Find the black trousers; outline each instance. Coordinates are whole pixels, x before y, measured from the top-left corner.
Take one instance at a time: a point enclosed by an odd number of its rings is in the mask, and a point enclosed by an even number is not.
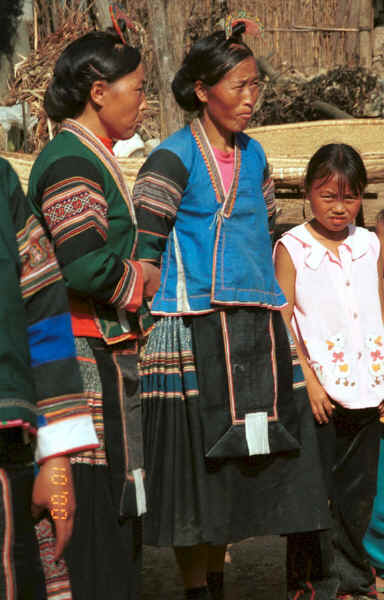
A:
[[[346,594],[376,597],[374,576],[369,564],[368,557],[363,546],[363,538],[369,523],[376,491],[377,468],[379,451],[380,427],[379,415],[376,408],[350,410],[337,405],[332,418],[328,424],[316,426],[325,482],[327,489],[333,521],[333,526],[331,530],[288,536],[287,555],[288,598],[304,600],[315,598],[319,600],[334,600],[339,595]],[[306,393],[304,389],[299,393]]]
[[[0,575],[0,600],[46,600],[45,584],[31,512],[31,500],[34,477],[33,454],[31,447],[23,443],[21,430],[17,428],[0,430],[0,542],[1,546]]]

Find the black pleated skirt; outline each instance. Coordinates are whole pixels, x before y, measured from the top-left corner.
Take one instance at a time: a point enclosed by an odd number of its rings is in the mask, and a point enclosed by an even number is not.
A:
[[[318,530],[330,527],[327,497],[321,469],[312,413],[305,395],[293,395],[289,348],[280,313],[262,309],[235,309],[225,312],[228,337],[224,335],[222,311],[198,317],[164,317],[158,321],[149,338],[141,365],[146,479],[148,513],[144,519],[144,542],[151,545],[166,546],[188,546],[205,543],[219,545],[237,541],[253,536]],[[243,416],[253,408],[268,412],[271,445],[270,453],[247,456],[245,452]],[[220,436],[217,421],[221,422],[223,440],[232,435],[230,447],[234,449],[234,457],[221,441],[220,450],[214,458],[208,438]],[[228,347],[237,335],[236,352],[230,358],[232,365],[228,362]],[[229,386],[222,383],[230,381],[238,395],[235,409]]]

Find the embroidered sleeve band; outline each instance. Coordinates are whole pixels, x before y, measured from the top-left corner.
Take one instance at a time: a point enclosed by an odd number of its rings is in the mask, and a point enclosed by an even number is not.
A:
[[[182,195],[188,179],[188,174],[180,159],[174,154],[167,150],[160,150],[153,153],[140,170],[133,192],[133,198],[136,209],[140,235],[139,239],[138,254],[141,258],[158,262],[165,247],[166,241],[175,220],[177,211],[181,201]]]
[[[57,256],[68,287],[81,295],[90,296],[98,302],[110,304],[122,310],[136,311],[141,306],[143,283],[141,269],[138,264],[128,259],[122,260],[111,248],[108,242],[108,205],[104,195],[102,178],[96,167],[87,160],[80,157],[67,157],[54,162],[44,183],[44,190],[41,209],[55,245]],[[71,177],[66,177],[66,173],[71,173]]]

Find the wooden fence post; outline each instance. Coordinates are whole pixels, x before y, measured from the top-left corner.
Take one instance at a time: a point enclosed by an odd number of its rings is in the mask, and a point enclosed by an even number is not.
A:
[[[163,138],[169,135],[184,125],[184,118],[183,113],[175,101],[171,88],[171,83],[176,71],[180,64],[176,57],[180,57],[182,50],[180,47],[183,35],[185,11],[184,3],[177,1],[177,6],[173,5],[174,15],[173,13],[172,26],[167,10],[168,0],[147,0],[150,27],[156,60],[159,80],[160,119],[161,123],[161,137]],[[178,46],[177,51],[172,45]]]
[[[95,0],[96,16],[99,25],[101,29],[105,29],[111,25],[111,20],[109,12],[109,3],[105,0]]]
[[[372,0],[360,0],[360,28],[363,28],[360,32],[360,65],[369,68],[372,64],[372,43],[373,21],[373,11]]]

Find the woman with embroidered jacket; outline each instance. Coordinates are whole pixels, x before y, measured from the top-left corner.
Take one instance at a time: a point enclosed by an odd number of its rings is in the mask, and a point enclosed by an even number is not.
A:
[[[60,132],[39,155],[31,173],[29,199],[34,211],[52,238],[69,292],[72,321],[84,382],[100,443],[100,449],[79,454],[72,459],[77,503],[75,534],[66,554],[73,597],[77,600],[85,598],[124,600],[138,598],[141,561],[140,515],[146,510],[142,477],[141,414],[138,392],[137,357],[138,338],[145,328],[146,312],[142,307],[143,297],[152,295],[159,283],[158,269],[152,264],[135,261],[135,252],[137,232],[135,215],[130,195],[112,150],[112,140],[130,138],[140,123],[146,104],[143,88],[144,73],[138,50],[128,45],[114,32],[91,32],[69,45],[59,59],[45,97],[45,108],[49,118],[62,123]]]
[[[199,111],[199,118],[164,141],[145,162],[133,190],[140,234],[138,256],[162,268],[161,286],[152,303],[152,313],[159,319],[150,335],[141,365],[146,479],[149,511],[144,521],[144,541],[149,544],[174,546],[188,598],[223,598],[223,569],[226,544],[251,536],[313,530],[329,526],[326,497],[317,463],[317,448],[312,448],[313,425],[309,407],[295,405],[292,395],[291,366],[288,341],[280,313],[286,302],[274,276],[268,218],[273,221],[275,210],[273,188],[263,150],[259,143],[242,133],[251,118],[258,93],[258,69],[251,51],[240,38],[247,23],[237,22],[227,38],[222,30],[197,42],[186,57],[172,84],[177,102],[188,111]]]

